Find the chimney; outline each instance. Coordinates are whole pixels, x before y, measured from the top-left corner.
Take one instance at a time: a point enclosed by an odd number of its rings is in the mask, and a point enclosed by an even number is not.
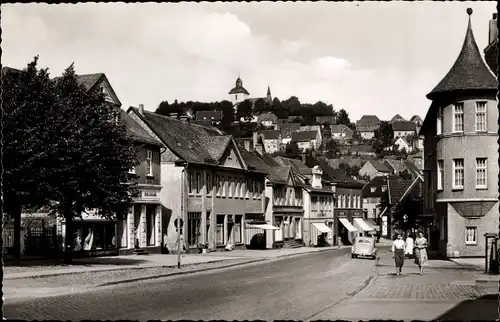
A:
[[[264,153],[264,149],[263,144],[259,143],[257,145],[256,143],[255,149],[257,152],[258,153],[261,155],[265,154]]]
[[[249,140],[245,140],[244,143],[244,147],[246,151],[251,152],[251,141]]]
[[[489,22],[489,44],[491,44],[497,39],[498,35],[497,17],[497,13],[493,13],[492,18]]]
[[[323,173],[322,169],[318,166],[314,166],[312,169],[312,187],[315,188],[321,189],[322,187],[321,177]]]
[[[142,115],[144,115],[144,105],[143,104],[139,104],[139,113]]]
[[[257,145],[258,139],[258,132],[253,132],[253,148],[255,149]]]

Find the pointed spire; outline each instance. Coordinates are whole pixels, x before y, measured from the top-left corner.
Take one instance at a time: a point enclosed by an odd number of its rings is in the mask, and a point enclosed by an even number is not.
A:
[[[271,92],[270,87],[268,84],[267,95],[267,96],[271,96]]]
[[[482,58],[478,47],[474,37],[471,25],[471,19],[472,9],[468,7],[467,12],[469,16],[468,25],[463,45],[460,53],[454,64],[447,74],[429,94],[427,94],[427,98],[432,99],[437,95],[443,93],[464,90],[497,90],[497,81],[484,62]]]

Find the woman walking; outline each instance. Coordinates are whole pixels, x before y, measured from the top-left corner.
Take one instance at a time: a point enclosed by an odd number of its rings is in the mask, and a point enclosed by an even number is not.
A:
[[[398,233],[392,245],[393,258],[395,259],[396,271],[396,275],[401,275],[402,268],[404,263],[405,251],[405,243],[403,239],[401,234]]]
[[[409,258],[411,258],[413,255],[414,242],[411,231],[410,233],[409,231],[405,242],[406,244],[405,251],[405,255]]]
[[[420,275],[423,275],[423,267],[427,264],[428,258],[426,249],[428,245],[427,241],[428,240],[424,237],[423,232],[419,231],[418,236],[415,241],[415,262],[418,266],[419,267]]]

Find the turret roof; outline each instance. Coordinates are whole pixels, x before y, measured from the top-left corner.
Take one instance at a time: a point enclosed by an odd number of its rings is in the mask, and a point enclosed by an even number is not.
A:
[[[437,95],[448,92],[467,90],[497,90],[497,84],[496,79],[484,62],[481,55],[472,31],[470,15],[472,14],[472,9],[468,8],[467,12],[469,15],[469,20],[465,38],[461,51],[454,64],[446,75],[431,92],[426,97],[433,100]]]

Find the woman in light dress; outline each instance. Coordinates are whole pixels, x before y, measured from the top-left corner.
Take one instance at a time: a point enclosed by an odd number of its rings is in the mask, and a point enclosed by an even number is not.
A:
[[[396,271],[396,275],[401,275],[403,264],[404,266],[405,248],[405,243],[401,234],[398,233],[396,236],[396,240],[394,240],[392,246],[393,258],[395,259]]]
[[[428,258],[426,249],[428,245],[427,239],[424,236],[423,232],[419,231],[418,236],[415,241],[415,262],[418,266],[419,267],[420,275],[423,275],[423,268],[427,263],[428,262]]]
[[[406,241],[406,245],[405,254],[408,258],[411,258],[413,255],[414,242],[411,231],[410,233],[409,231],[408,234],[405,243]]]

